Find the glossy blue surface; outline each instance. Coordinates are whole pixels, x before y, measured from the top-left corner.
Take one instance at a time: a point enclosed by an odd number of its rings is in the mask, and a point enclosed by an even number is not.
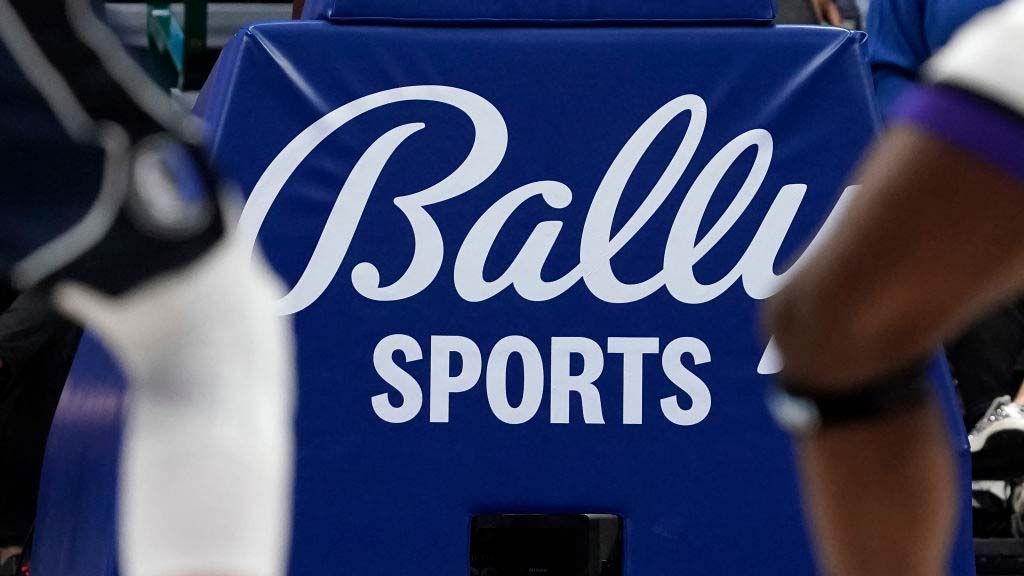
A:
[[[608,21],[637,20],[770,22],[775,16],[775,0],[656,0],[547,0],[540,2],[533,0],[432,0],[417,2],[402,0],[311,0],[305,3],[303,17],[311,19],[386,19],[443,21],[448,20],[473,21],[491,20],[506,21],[524,20],[545,21]]]
[[[625,519],[626,575],[810,575],[814,571],[801,514],[789,442],[765,411],[765,344],[756,329],[756,307],[831,210],[878,123],[858,35],[825,28],[728,27],[466,28],[351,26],[303,22],[254,26],[230,43],[197,106],[208,122],[215,159],[250,198],[241,231],[258,236],[269,258],[294,290],[282,307],[295,312],[300,368],[295,533],[291,574],[468,574],[468,518],[479,512],[580,512],[621,514]],[[76,474],[93,477],[92,469],[49,468],[50,491],[76,490]],[[467,189],[417,209],[417,193],[442,181]],[[950,574],[973,574],[968,519]],[[463,371],[474,372],[475,349],[480,352],[481,374],[465,392],[437,394]],[[629,369],[614,337],[657,350]],[[482,174],[452,178],[476,142],[495,162],[470,161]],[[528,359],[493,362],[495,344],[511,336]],[[688,131],[697,143],[686,167],[664,177]],[[665,127],[649,131],[649,145],[626,146],[642,130],[661,109]],[[622,194],[602,243],[600,214],[620,187]],[[637,218],[660,180],[666,185],[661,205]],[[112,529],[83,536],[112,554]],[[537,251],[508,271],[535,230]],[[514,205],[503,225],[478,221],[502,208]],[[77,445],[69,439],[51,446],[51,462]],[[417,388],[423,404],[400,419],[387,406],[414,407]],[[662,110],[687,95],[694,113]],[[634,168],[620,162],[623,149],[642,152]],[[952,413],[948,373],[936,372]],[[628,227],[631,237],[613,250],[606,244]],[[509,204],[512,191],[543,192]],[[389,354],[388,342],[404,343],[409,353]],[[486,290],[503,276],[516,284]],[[463,355],[446,351],[453,342],[464,347]],[[704,107],[707,127],[695,137]],[[604,180],[604,200],[593,201]],[[571,381],[584,372],[592,382]]]

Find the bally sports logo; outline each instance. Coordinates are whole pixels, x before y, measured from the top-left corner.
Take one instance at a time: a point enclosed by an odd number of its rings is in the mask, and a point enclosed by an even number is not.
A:
[[[639,301],[664,288],[680,303],[700,304],[712,301],[739,281],[752,299],[765,299],[777,291],[785,277],[774,272],[778,255],[808,188],[803,183],[782,186],[745,251],[728,273],[710,285],[699,281],[692,270],[732,229],[763,185],[773,154],[773,137],[765,129],[752,129],[733,138],[701,169],[678,210],[666,240],[662,270],[641,283],[624,283],[616,274],[611,261],[657,212],[688,168],[704,134],[708,112],[703,98],[685,94],[663,105],[638,128],[609,167],[591,202],[580,240],[580,262],[563,277],[548,281],[540,275],[564,224],[556,220],[539,221],[509,267],[496,279],[484,279],[484,263],[510,216],[529,199],[539,196],[550,208],[563,209],[573,201],[573,191],[558,181],[531,181],[507,193],[483,213],[460,243],[452,273],[457,294],[468,302],[484,301],[509,288],[530,302],[551,300],[582,281],[595,298],[615,305]],[[403,274],[390,285],[382,285],[379,269],[369,261],[356,264],[350,278],[356,293],[374,301],[395,301],[413,297],[429,286],[441,271],[445,247],[443,235],[427,207],[454,200],[483,183],[502,163],[508,143],[508,130],[502,115],[489,101],[472,92],[448,86],[426,85],[397,88],[359,98],[325,115],[293,139],[270,164],[256,184],[240,218],[239,232],[248,245],[255,245],[257,235],[282,188],[305,158],[332,133],[366,112],[398,102],[427,101],[453,106],[471,119],[475,132],[473,145],[461,165],[441,181],[425,189],[393,198],[414,233],[415,250]],[[511,424],[529,421],[537,412],[545,383],[540,350],[528,339],[512,335],[497,344],[484,367],[477,344],[458,336],[435,336],[431,344],[430,420],[447,423],[450,395],[468,391],[486,374],[488,398],[497,418]],[[425,127],[424,123],[410,123],[393,128],[374,141],[352,167],[299,281],[277,304],[279,314],[295,314],[316,301],[334,279],[345,258],[369,198],[384,167],[403,142]],[[688,354],[698,364],[712,361],[706,345],[696,338],[679,338],[662,348],[655,338],[610,338],[607,352],[625,354],[623,423],[638,424],[643,400],[636,382],[645,354],[661,353],[666,376],[692,400],[690,409],[682,409],[674,396],[661,399],[664,416],[678,425],[693,425],[704,419],[710,409],[710,394],[705,383],[684,367],[679,358]],[[551,344],[551,422],[568,422],[570,395],[577,392],[582,402],[585,423],[604,423],[599,393],[593,385],[603,369],[603,347],[588,338],[553,338]],[[374,411],[386,422],[406,422],[417,416],[423,405],[422,387],[393,360],[396,352],[402,351],[407,362],[423,358],[421,346],[409,336],[398,334],[381,339],[374,353],[374,368],[403,400],[395,406],[385,393],[373,398]],[[687,112],[691,121],[680,144],[654,187],[621,227],[613,231],[613,222],[625,187],[647,149],[672,120]],[[710,201],[726,173],[744,151],[756,150],[754,163],[728,207],[701,237],[697,237]],[[512,407],[504,393],[507,361],[518,354],[525,366],[524,400]],[[851,196],[848,188],[809,250],[825,235]],[[583,374],[570,375],[568,358],[575,353],[584,357]],[[770,347],[758,370],[764,374],[777,371]],[[462,372],[450,375],[451,353],[461,355]]]

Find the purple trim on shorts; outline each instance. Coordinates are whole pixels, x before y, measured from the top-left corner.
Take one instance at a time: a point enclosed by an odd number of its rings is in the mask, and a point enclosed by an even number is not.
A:
[[[937,85],[912,89],[897,102],[890,117],[890,123],[903,123],[915,125],[954,145],[974,154],[1024,182],[1024,117],[984,98],[954,87]]]

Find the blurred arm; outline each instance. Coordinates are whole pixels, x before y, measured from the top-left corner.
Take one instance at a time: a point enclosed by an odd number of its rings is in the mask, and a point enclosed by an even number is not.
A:
[[[904,125],[891,131],[877,146],[861,173],[862,188],[835,232],[766,309],[767,326],[776,337],[788,377],[825,394],[861,390],[865,381],[893,372],[933,351],[940,341],[985,308],[1020,287],[1024,271],[1024,187],[1016,177],[918,127]],[[956,473],[948,435],[935,399],[876,418],[827,429],[797,442],[806,510],[813,527],[823,573],[832,576],[934,576],[944,573],[955,522]]]
[[[937,84],[908,93],[890,119],[894,126],[870,154],[858,177],[863,189],[834,234],[768,308],[768,325],[779,342],[790,376],[840,386],[881,375],[925,354],[989,307],[1024,287],[1024,72],[1018,57],[1024,48],[1024,1],[1018,0],[984,12],[955,37],[951,45],[926,65],[924,78]]]
[[[915,89],[890,117],[893,128],[870,153],[858,179],[864,185],[832,236],[793,273],[790,283],[766,308],[766,325],[778,342],[788,381],[800,383],[809,395],[855,398],[871,389],[871,382],[895,374],[931,352],[941,342],[994,303],[1011,296],[1024,285],[1024,69],[1013,63],[1024,46],[1024,0],[1017,0],[971,24],[926,70],[928,79],[947,85]],[[807,512],[813,526],[822,567],[829,576],[935,576],[946,572],[955,521],[956,480],[954,460],[942,416],[934,399],[925,399],[843,425],[823,428],[797,442]]]
[[[905,125],[892,130],[875,148],[859,177],[864,186],[836,231],[818,253],[819,257],[799,271],[786,288],[770,303],[767,312],[767,326],[780,345],[788,373],[796,378],[845,386],[895,370],[935,348],[944,339],[984,310],[1024,286],[1024,186],[1016,177],[918,127]]]

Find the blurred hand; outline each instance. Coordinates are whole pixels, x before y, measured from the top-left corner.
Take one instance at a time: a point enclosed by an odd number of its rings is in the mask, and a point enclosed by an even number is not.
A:
[[[821,23],[836,26],[842,26],[843,22],[843,18],[840,10],[833,0],[811,0],[813,8],[818,19]]]

